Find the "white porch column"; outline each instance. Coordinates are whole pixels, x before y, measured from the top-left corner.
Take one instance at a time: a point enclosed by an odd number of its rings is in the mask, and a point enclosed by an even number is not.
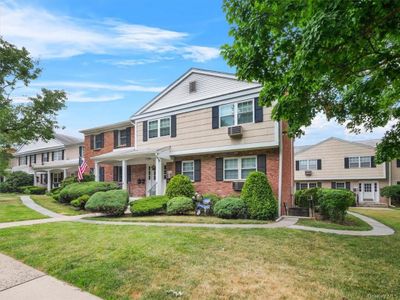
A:
[[[99,181],[99,166],[98,162],[95,162],[94,175],[95,173],[95,181]]]
[[[33,177],[34,175],[33,180],[33,185],[36,186],[37,186],[37,182],[36,173],[34,170]]]
[[[126,160],[122,160],[122,189],[126,190],[128,189],[127,178],[127,162]]]
[[[47,170],[47,190],[50,191],[51,189],[51,174],[50,170]]]
[[[156,195],[163,195],[163,183],[162,185],[163,177],[163,167],[162,160],[161,158],[157,156],[155,160],[156,160],[156,166],[155,164],[156,170],[155,168],[156,176]]]
[[[63,178],[64,180],[67,176],[67,169],[63,169]]]

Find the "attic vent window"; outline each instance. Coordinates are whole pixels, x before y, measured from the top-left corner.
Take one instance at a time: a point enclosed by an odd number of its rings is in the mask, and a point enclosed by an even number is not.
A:
[[[196,87],[196,81],[193,81],[189,82],[189,93],[193,93],[196,92],[197,88]]]

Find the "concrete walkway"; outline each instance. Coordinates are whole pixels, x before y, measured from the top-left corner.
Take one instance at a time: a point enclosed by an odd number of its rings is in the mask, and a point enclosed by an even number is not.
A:
[[[28,266],[12,258],[0,253],[0,300],[21,300],[25,299],[34,300],[68,300],[72,299],[79,300],[99,300],[101,299],[89,293],[83,291],[66,283]]]
[[[37,204],[28,196],[21,196],[20,198],[23,204],[28,207],[46,216],[53,218],[57,218],[64,217],[64,215],[59,214],[49,210]]]

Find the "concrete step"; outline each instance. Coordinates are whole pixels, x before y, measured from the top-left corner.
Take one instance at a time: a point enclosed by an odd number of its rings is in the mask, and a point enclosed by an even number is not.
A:
[[[358,206],[363,207],[375,207],[380,208],[378,207],[386,208],[389,206],[385,203],[368,202],[363,202],[358,205]]]

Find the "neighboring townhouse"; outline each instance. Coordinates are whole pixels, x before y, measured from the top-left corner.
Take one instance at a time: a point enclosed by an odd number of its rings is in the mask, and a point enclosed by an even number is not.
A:
[[[183,174],[191,178],[197,191],[201,193],[214,193],[224,196],[239,193],[248,174],[256,170],[266,173],[280,205],[285,202],[287,207],[292,204],[293,170],[293,142],[285,135],[285,123],[276,122],[271,119],[271,108],[266,108],[258,105],[258,96],[261,89],[260,84],[241,81],[231,74],[197,69],[190,69],[132,116],[129,121],[90,129],[82,130],[85,135],[85,147],[90,150],[85,152],[85,158],[95,174],[97,180],[115,181],[120,182],[123,188],[128,190],[131,196],[159,195],[164,193],[168,180],[176,174]],[[130,142],[125,142],[128,134]]]
[[[79,161],[79,157],[83,157],[84,153],[83,142],[81,139],[74,137],[56,133],[53,139],[46,141],[40,140],[27,144],[23,145],[14,153],[14,157],[12,161],[12,171],[23,171],[34,175],[34,185],[47,187],[48,190],[58,187],[61,182],[64,178],[77,172]]]
[[[388,200],[380,196],[380,189],[388,185],[400,184],[400,160],[395,160],[388,163],[376,164],[375,159],[375,148],[379,140],[352,141],[348,141],[332,137],[313,145],[307,146],[295,147],[295,174],[296,190],[318,187],[341,189],[347,189],[356,193],[359,205],[372,205],[381,203],[386,204]]]

